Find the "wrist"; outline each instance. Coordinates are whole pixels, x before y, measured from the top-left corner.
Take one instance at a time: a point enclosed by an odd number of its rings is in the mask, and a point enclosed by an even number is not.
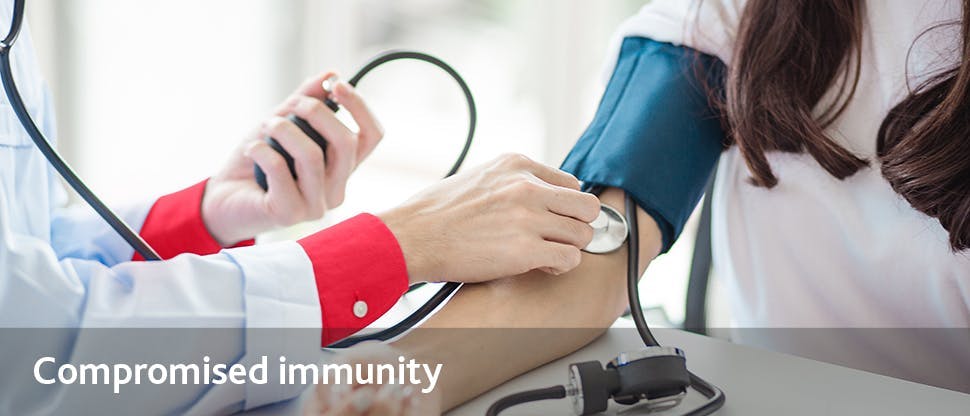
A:
[[[241,219],[238,213],[241,209],[238,203],[229,202],[231,193],[236,191],[232,186],[227,186],[216,176],[206,181],[200,205],[200,216],[207,233],[222,247],[234,247],[241,244],[246,245],[252,244],[256,234],[268,229],[261,221]]]
[[[227,236],[223,230],[227,227],[222,226],[221,222],[224,216],[218,214],[214,205],[216,205],[211,197],[212,180],[207,180],[201,203],[201,210],[200,214],[204,225],[207,231],[218,244],[223,247],[227,247],[231,245],[231,236]]]
[[[421,235],[420,226],[415,226],[415,216],[408,208],[398,207],[377,215],[395,237],[404,257],[408,275],[409,284],[421,283],[429,280],[429,276],[434,276],[437,269],[435,257],[430,254],[426,243],[427,239]]]

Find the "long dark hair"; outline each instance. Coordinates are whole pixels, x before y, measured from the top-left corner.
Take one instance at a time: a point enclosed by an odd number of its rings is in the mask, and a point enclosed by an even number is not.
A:
[[[860,70],[864,0],[749,0],[742,14],[735,48],[725,84],[725,99],[718,101],[727,120],[730,141],[737,145],[752,175],[751,183],[770,188],[779,183],[765,156],[767,151],[808,152],[827,172],[842,180],[870,164],[838,144],[825,134],[825,129],[840,116],[855,93]],[[963,0],[960,65],[936,75],[914,89],[886,115],[878,132],[877,154],[883,175],[895,190],[916,209],[937,219],[948,232],[951,247],[955,250],[970,248],[970,24],[970,0]]]

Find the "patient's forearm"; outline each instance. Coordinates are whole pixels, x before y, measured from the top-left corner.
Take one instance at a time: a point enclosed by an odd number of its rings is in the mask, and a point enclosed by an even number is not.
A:
[[[451,408],[515,376],[573,351],[593,340],[619,316],[627,306],[626,287],[626,246],[617,251],[606,255],[583,254],[582,264],[571,272],[557,276],[536,272],[482,284],[464,286],[445,307],[425,323],[421,328],[444,328],[456,330],[421,329],[401,339],[396,345],[417,359],[444,364],[440,383],[444,409]],[[659,251],[661,240],[658,228],[652,218],[639,209],[641,273]],[[623,193],[611,188],[601,195],[601,201],[623,211]],[[458,328],[496,328],[492,330],[473,331]]]

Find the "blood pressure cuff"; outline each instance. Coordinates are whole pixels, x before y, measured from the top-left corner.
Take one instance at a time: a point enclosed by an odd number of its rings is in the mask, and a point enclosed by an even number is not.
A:
[[[623,40],[618,60],[593,120],[564,161],[562,169],[573,174],[582,181],[586,190],[614,187],[623,189],[656,221],[662,234],[662,253],[666,252],[677,238],[702,195],[725,143],[725,136],[718,113],[710,104],[707,91],[722,91],[724,64],[715,58],[690,49],[639,37],[630,37]]]

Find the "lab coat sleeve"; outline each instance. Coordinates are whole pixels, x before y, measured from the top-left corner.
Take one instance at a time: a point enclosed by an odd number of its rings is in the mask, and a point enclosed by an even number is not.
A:
[[[63,207],[54,208],[50,214],[50,244],[58,258],[68,258],[92,260],[110,266],[132,259],[134,250],[88,206],[83,204],[63,208],[66,198],[60,183],[55,183],[52,187],[52,193],[55,197],[55,204]],[[117,215],[137,231],[143,223],[151,203],[138,203],[115,209]]]
[[[404,257],[393,233],[376,216],[363,214],[330,228],[326,232],[313,234],[298,242],[311,261],[321,306],[323,325],[320,343],[325,346],[351,335],[372,322],[374,318],[386,312],[407,289],[408,279]],[[201,204],[207,182],[202,182],[184,190],[161,197],[151,208],[139,233],[165,260],[184,253],[205,254],[217,253],[222,247],[209,233],[201,217]],[[245,240],[234,247],[253,246],[253,240]],[[136,253],[133,259],[141,261],[141,256]],[[349,248],[353,250],[351,255],[346,254]]]
[[[143,362],[198,362],[203,351],[215,362],[253,363],[261,356],[285,356],[292,361],[314,362],[319,352],[322,321],[341,328],[340,334],[370,323],[390,307],[407,285],[403,257],[390,231],[376,217],[363,215],[299,241],[230,249],[209,256],[183,255],[161,262],[121,262],[111,266],[95,260],[59,256],[44,239],[13,231],[7,213],[0,208],[0,327],[76,328],[52,337],[1,337],[0,345],[5,357],[0,363],[0,414],[31,414],[82,409],[100,414],[227,413],[297,396],[303,387],[296,385],[178,385],[165,387],[163,401],[150,386],[135,387],[117,396],[79,395],[71,384],[40,385],[32,380],[32,365],[40,356],[58,357],[58,362],[87,363],[109,362],[134,351],[144,352]],[[116,337],[98,335],[99,328],[215,328],[225,335],[216,343],[208,331],[179,330],[178,348],[164,348],[150,337],[134,337],[121,331],[122,347]],[[339,304],[352,299],[369,301],[370,311],[364,317],[342,317],[354,306]],[[310,330],[281,332],[281,336],[253,336],[261,328],[304,328]],[[9,195],[0,187],[0,207],[9,206]],[[325,344],[335,335],[325,333],[322,339]]]
[[[62,383],[47,385],[36,382],[33,365],[39,357],[56,357],[59,364],[200,362],[204,353],[215,363],[253,363],[263,356],[285,356],[292,362],[315,362],[318,358],[321,341],[327,343],[334,336],[367,325],[386,311],[408,286],[403,256],[392,233],[376,217],[365,215],[322,231],[304,240],[222,250],[208,255],[184,254],[159,262],[131,262],[133,251],[86,205],[67,210],[51,209],[67,201],[59,178],[27,142],[12,136],[0,155],[5,180],[0,181],[0,326],[4,332],[0,339],[0,415],[51,414],[225,414],[297,396],[304,387],[277,383],[278,371],[268,371],[268,384],[176,384],[163,387],[141,384],[115,396],[110,387],[93,391]],[[42,97],[27,100],[31,111],[47,137],[55,141],[52,101],[45,90]],[[151,209],[170,199],[164,199],[119,210],[119,215],[136,229],[142,230]],[[178,193],[177,197],[193,202],[180,221],[188,227],[202,227],[196,215],[201,193]],[[18,65],[33,62],[27,28],[15,50]],[[0,127],[10,129],[9,135],[23,134],[9,112]],[[346,316],[358,299],[369,304],[367,314]],[[28,80],[36,71],[20,65],[17,78]],[[322,323],[345,330],[322,332]],[[182,235],[188,228],[180,228],[163,234]],[[192,250],[183,244],[180,252]]]
[[[154,201],[129,205],[114,211],[130,226],[164,259],[169,259],[179,254],[188,253],[203,255],[216,253],[223,248],[210,234],[203,223],[201,215],[201,204],[208,180],[184,189],[161,197]],[[67,197],[59,178],[52,168],[48,168],[48,196],[51,208],[50,244],[59,258],[89,259],[110,266],[126,261],[143,259],[86,203],[65,208]],[[53,106],[49,91],[45,86],[42,90],[43,110],[40,114],[40,127],[46,137],[53,138],[57,137]],[[253,246],[253,238],[236,243],[233,247]]]
[[[200,204],[208,181],[203,181],[190,187],[161,197],[153,202],[129,205],[115,211],[165,260],[180,254],[189,253],[202,255],[218,253],[223,248],[210,234],[202,221]],[[87,205],[66,208],[56,208],[51,215],[51,244],[60,258],[68,257],[94,260],[110,266],[129,260],[143,260],[142,256],[134,251],[114,230]],[[63,192],[59,183],[54,183],[52,192],[59,204],[63,204]],[[242,247],[254,245],[253,238],[235,243],[232,247]]]
[[[58,258],[68,258],[92,260],[109,266],[130,260],[134,250],[89,206],[85,204],[68,205],[67,194],[59,175],[44,160],[46,168],[47,203],[50,226],[49,233],[49,244]],[[42,86],[39,101],[43,111],[35,112],[34,117],[45,137],[56,142],[57,135],[53,101],[48,87]],[[140,229],[152,204],[151,201],[114,208],[117,215],[135,230]]]
[[[161,197],[152,205],[139,231],[139,235],[157,252],[162,259],[170,259],[179,254],[190,253],[203,255],[216,253],[223,248],[220,244],[209,232],[202,218],[201,207],[207,184],[206,180],[183,190]],[[235,243],[232,247],[243,247],[253,245],[255,241],[250,239]],[[144,260],[139,253],[134,253],[133,260]]]
[[[394,235],[379,218],[368,214],[363,214],[330,228],[325,232],[313,234],[298,242],[311,261],[322,312],[323,327],[320,343],[325,346],[351,335],[367,325],[390,308],[407,288],[408,280],[403,254]],[[207,182],[202,182],[184,190],[162,197],[152,206],[139,233],[165,260],[183,253],[210,254],[221,250],[219,243],[210,235],[201,217],[201,204]],[[236,247],[252,246],[253,240],[237,243]],[[136,252],[134,260],[142,260]]]
[[[0,321],[3,327],[49,328],[34,337],[3,337],[0,342],[4,357],[0,364],[0,414],[64,413],[84,409],[101,414],[169,414],[187,411],[198,402],[221,412],[237,410],[298,395],[300,388],[261,390],[257,386],[228,384],[212,388],[203,385],[167,386],[164,400],[153,399],[151,389],[135,389],[115,397],[76,393],[76,385],[41,385],[33,381],[32,366],[39,356],[57,357],[59,363],[110,363],[133,351],[141,351],[140,359],[149,362],[195,362],[203,352],[217,362],[250,362],[261,355],[276,356],[281,354],[312,361],[319,348],[320,307],[309,258],[296,242],[234,249],[210,256],[184,255],[165,262],[124,262],[111,266],[89,259],[59,258],[50,245],[38,237],[13,232],[5,212],[0,212]],[[180,344],[200,346],[198,350],[163,348],[148,337],[144,343],[120,329],[113,329],[115,336],[103,336],[107,328],[201,328],[233,332],[232,341],[210,348],[206,331],[179,330]],[[318,330],[285,332],[294,338],[246,337],[247,331],[258,328],[309,328]],[[0,189],[0,206],[6,206],[8,197]],[[63,334],[52,328],[80,328]],[[206,399],[210,394],[220,400]]]

